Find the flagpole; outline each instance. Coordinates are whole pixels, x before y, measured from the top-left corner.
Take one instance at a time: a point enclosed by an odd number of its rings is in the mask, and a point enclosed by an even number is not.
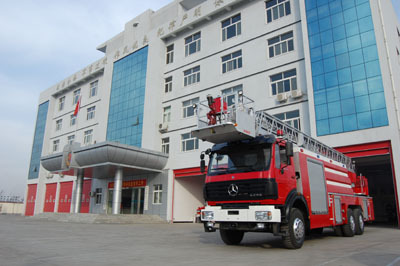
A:
[[[75,119],[75,129],[74,136],[75,134],[74,142],[77,142],[75,141],[77,138],[78,122],[78,116],[81,106],[81,98],[82,96],[80,95],[75,107],[74,113]]]

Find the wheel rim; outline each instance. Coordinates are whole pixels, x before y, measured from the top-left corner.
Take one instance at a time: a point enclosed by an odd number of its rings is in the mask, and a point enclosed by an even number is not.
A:
[[[298,218],[297,217],[294,221],[293,225],[293,229],[294,235],[296,239],[297,240],[301,240],[304,236],[304,224],[302,220]]]
[[[364,226],[363,216],[361,215],[359,215],[359,225],[361,230],[363,230]]]
[[[352,231],[355,232],[355,221],[353,216],[350,216],[349,219],[350,226]]]

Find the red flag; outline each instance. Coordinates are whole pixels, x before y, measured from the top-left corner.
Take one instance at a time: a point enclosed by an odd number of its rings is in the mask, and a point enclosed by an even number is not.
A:
[[[79,96],[79,98],[76,104],[75,110],[73,115],[76,116],[77,116],[78,113],[80,108],[81,96]]]

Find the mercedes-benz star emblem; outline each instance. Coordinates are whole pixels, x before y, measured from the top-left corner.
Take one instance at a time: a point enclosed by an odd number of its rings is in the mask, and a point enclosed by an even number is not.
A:
[[[228,194],[233,197],[238,195],[238,186],[235,184],[230,184],[228,188]]]

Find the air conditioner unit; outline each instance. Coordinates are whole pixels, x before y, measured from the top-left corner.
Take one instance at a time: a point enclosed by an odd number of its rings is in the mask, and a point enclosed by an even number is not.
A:
[[[291,97],[294,98],[299,98],[303,96],[303,92],[299,89],[291,91]]]
[[[53,178],[53,174],[50,172],[49,172],[46,177],[48,178],[46,179],[50,179]]]
[[[288,97],[286,93],[280,93],[278,94],[277,95],[277,100],[280,102],[286,101]]]
[[[160,123],[159,126],[159,131],[160,133],[164,133],[167,132],[168,128],[168,123]]]

